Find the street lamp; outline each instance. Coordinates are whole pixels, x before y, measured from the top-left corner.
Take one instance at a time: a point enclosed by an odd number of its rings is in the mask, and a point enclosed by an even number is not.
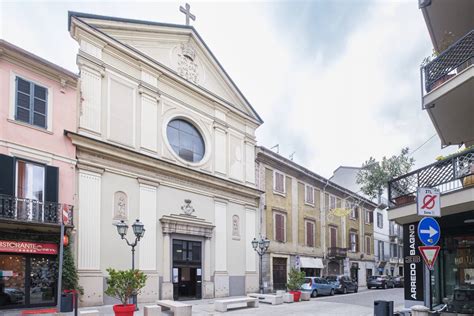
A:
[[[120,237],[126,241],[127,245],[131,247],[132,255],[132,270],[136,269],[135,268],[135,248],[140,240],[140,239],[144,237],[145,229],[143,223],[141,223],[139,219],[135,219],[137,220],[132,224],[132,229],[135,236],[135,239],[133,243],[130,243],[125,236],[127,235],[128,225],[123,221],[125,220],[120,220],[120,222],[114,224]],[[135,310],[138,310],[137,300],[137,296],[138,295],[134,294],[132,299],[135,306]]]
[[[264,293],[263,280],[262,258],[266,251],[267,251],[270,244],[270,240],[265,237],[260,236],[259,240],[258,241],[255,237],[251,242],[253,248],[257,253],[260,257],[260,293],[262,294]]]

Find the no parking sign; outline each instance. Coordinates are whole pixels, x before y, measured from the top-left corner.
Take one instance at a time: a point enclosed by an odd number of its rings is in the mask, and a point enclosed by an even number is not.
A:
[[[440,217],[440,191],[434,188],[418,188],[417,197],[417,201],[418,215],[425,216]]]

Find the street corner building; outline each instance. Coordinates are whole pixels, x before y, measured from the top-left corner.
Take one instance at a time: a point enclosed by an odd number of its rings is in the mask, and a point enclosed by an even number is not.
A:
[[[80,98],[78,128],[65,132],[77,149],[77,235],[78,239],[77,256],[80,284],[84,287],[83,305],[111,304],[112,299],[104,295],[108,267],[128,270],[131,265],[131,250],[118,235],[114,223],[122,220],[130,224],[138,218],[145,225],[146,233],[137,246],[136,267],[147,274],[147,284],[138,298],[138,302],[153,302],[157,299],[194,299],[244,295],[258,290],[257,257],[250,244],[258,229],[258,205],[261,192],[255,186],[255,131],[263,122],[227,74],[193,26],[176,25],[69,12],[69,32],[79,45],[77,61],[80,72]]]
[[[64,129],[76,129],[77,93],[78,76],[5,41],[0,39],[0,218],[0,309],[55,305],[57,298],[58,260],[61,220],[68,230],[72,230],[74,221],[75,187],[75,148],[70,139],[64,135]]]
[[[375,203],[327,179],[264,147],[257,147],[258,186],[264,192],[260,201],[262,229],[262,233],[271,240],[269,249],[263,258],[263,276],[265,291],[285,290],[290,269],[297,268],[308,276],[332,276],[345,275],[356,281],[359,286],[365,286],[367,277],[377,273],[374,261],[374,227],[373,214],[376,207]]]

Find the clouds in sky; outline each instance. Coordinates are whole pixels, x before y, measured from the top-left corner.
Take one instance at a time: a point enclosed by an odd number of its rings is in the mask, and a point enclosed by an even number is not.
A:
[[[397,153],[404,145],[414,149],[436,133],[426,112],[421,110],[419,63],[431,50],[431,45],[423,18],[415,2],[321,0],[317,1],[265,2],[190,2],[192,11],[198,18],[193,24],[229,74],[266,122],[257,131],[258,144],[270,147],[280,143],[281,153],[286,156],[295,151],[295,161],[325,176],[329,176],[338,165],[361,165],[369,156],[380,157]],[[146,20],[184,24],[184,17],[178,10],[180,2],[85,2],[0,2],[0,37],[68,69],[76,71],[75,60],[78,45],[70,37],[67,30],[67,10]],[[414,154],[418,167],[431,162],[441,153],[439,139],[435,137]],[[449,152],[456,148],[442,150]]]

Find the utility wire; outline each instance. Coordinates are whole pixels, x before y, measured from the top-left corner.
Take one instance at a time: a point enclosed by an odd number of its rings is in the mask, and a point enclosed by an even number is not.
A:
[[[413,156],[413,154],[423,147],[425,145],[433,138],[438,134],[436,133],[434,134],[418,147],[409,154],[409,156]]]

